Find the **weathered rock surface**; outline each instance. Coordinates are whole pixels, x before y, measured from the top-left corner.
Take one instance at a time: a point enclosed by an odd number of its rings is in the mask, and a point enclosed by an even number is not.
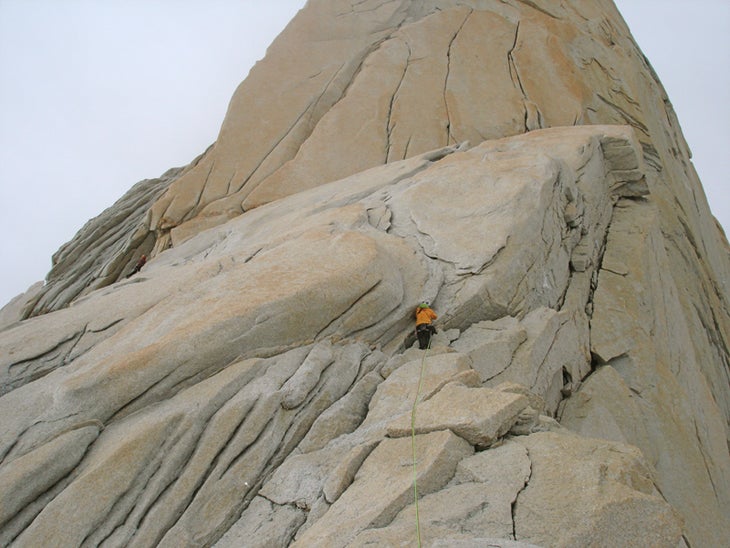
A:
[[[643,461],[639,451],[634,448],[594,440],[547,432],[517,438],[517,442],[525,447],[531,463],[531,475],[514,506],[515,537],[540,545],[571,546],[629,546],[637,544],[637,531],[641,529],[641,544],[648,546],[676,546],[681,538],[681,522],[674,511],[655,491],[650,470]],[[555,497],[555,485],[560,485],[560,496]]]
[[[611,2],[373,1],[311,0],[237,90],[217,142],[187,168],[135,187],[59,252],[47,284],[0,313],[0,546],[412,546],[417,532],[413,476],[417,477],[420,530],[424,546],[724,546],[730,544],[730,293],[730,247],[711,219],[669,101]],[[439,330],[427,354],[413,347],[413,309],[426,298],[439,313]],[[123,277],[142,251],[152,256],[140,274]]]
[[[401,416],[388,426],[388,435],[395,438],[410,436],[413,431],[420,434],[435,430],[449,430],[468,441],[472,445],[479,447],[487,447],[506,434],[513,425],[508,420],[517,418],[522,411],[528,407],[529,402],[525,396],[497,391],[484,388],[471,388],[451,382],[431,398],[422,403],[415,418],[410,414]]]
[[[358,532],[364,529],[381,527],[391,522],[396,514],[413,496],[411,439],[384,440],[363,463],[352,484],[322,517],[295,542],[292,546],[346,546]],[[472,446],[463,439],[447,430],[418,437],[415,442],[419,459],[418,485],[421,493],[426,494],[440,489],[451,479],[457,462],[473,452]]]

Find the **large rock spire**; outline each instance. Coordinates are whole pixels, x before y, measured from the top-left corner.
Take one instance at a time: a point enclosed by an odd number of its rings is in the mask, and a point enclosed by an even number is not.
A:
[[[724,546],[730,542],[730,247],[711,214],[667,95],[613,4],[606,0],[309,0],[235,92],[216,143],[185,168],[139,184],[58,252],[47,285],[27,303],[24,320],[1,329],[0,545],[231,546],[395,545],[412,541],[415,516],[411,486],[410,404],[420,396],[421,417],[415,426],[425,545],[577,546],[586,545]],[[431,300],[440,316],[440,332],[427,356],[411,347],[413,308],[422,299]],[[124,278],[142,251],[152,256],[140,274]]]

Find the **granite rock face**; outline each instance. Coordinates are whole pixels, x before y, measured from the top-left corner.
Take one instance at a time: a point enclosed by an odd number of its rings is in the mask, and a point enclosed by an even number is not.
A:
[[[310,0],[236,91],[216,144],[188,166],[139,185],[58,252],[48,282],[0,313],[0,546],[413,546],[419,533],[425,546],[725,546],[730,540],[730,426],[730,247],[711,217],[669,102],[611,2],[379,1]],[[427,353],[413,347],[413,310],[425,298],[437,310],[439,331]],[[140,252],[152,257],[137,275],[126,277]]]

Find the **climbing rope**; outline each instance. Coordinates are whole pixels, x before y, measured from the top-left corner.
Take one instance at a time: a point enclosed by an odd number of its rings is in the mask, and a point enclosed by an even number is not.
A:
[[[424,373],[426,356],[430,348],[431,340],[430,336],[428,345],[423,354],[421,365],[417,390],[412,408],[411,419],[411,432],[412,452],[413,474],[414,501],[415,503],[416,523],[417,547],[421,548],[420,520],[418,498],[417,475],[416,445],[415,440],[415,427],[416,411],[422,385]]]

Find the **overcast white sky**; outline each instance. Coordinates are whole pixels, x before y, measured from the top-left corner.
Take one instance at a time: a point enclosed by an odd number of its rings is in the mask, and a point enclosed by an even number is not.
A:
[[[306,0],[0,0],[0,243],[0,307],[48,273],[52,254],[90,219],[103,211],[140,179],[157,177],[170,167],[185,165],[215,140],[232,92]],[[730,2],[723,0],[616,0],[633,34],[659,75],[676,110],[713,211],[728,232],[730,225],[730,186],[728,182],[730,139]]]

